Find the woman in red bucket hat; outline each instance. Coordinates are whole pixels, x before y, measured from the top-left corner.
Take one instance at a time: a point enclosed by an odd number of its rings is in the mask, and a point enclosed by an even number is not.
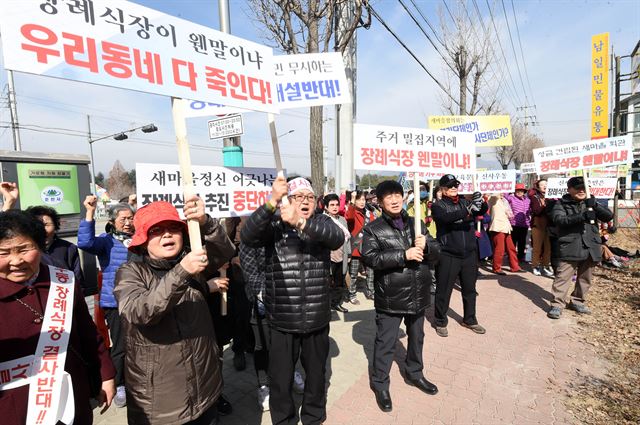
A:
[[[172,204],[162,201],[154,202],[139,209],[134,218],[135,233],[128,249],[138,256],[118,269],[114,291],[123,325],[126,349],[127,413],[129,423],[180,424],[217,424],[216,401],[221,394],[222,386],[221,366],[216,338],[206,299],[209,293],[228,286],[227,278],[215,278],[217,269],[235,254],[235,247],[218,221],[205,214],[203,201],[197,195],[186,198],[183,212],[188,220],[199,222],[205,249],[189,250],[187,227]]]

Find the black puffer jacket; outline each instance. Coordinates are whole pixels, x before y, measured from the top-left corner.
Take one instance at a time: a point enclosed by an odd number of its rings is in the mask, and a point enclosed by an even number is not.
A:
[[[475,253],[477,249],[477,239],[475,235],[475,229],[474,225],[476,216],[482,216],[488,211],[488,205],[484,201],[481,210],[470,215],[467,208],[471,202],[461,197],[455,203],[450,197],[444,197],[432,204],[432,215],[437,227],[437,239],[441,247],[442,253],[459,258],[465,258]]]
[[[374,269],[375,307],[377,311],[399,314],[419,314],[428,306],[431,277],[428,265],[437,263],[439,255],[439,247],[437,243],[427,232],[423,222],[421,233],[427,237],[427,244],[423,262],[407,261],[405,257],[405,251],[414,245],[414,219],[402,210],[404,229],[400,230],[395,227],[391,217],[384,213],[380,218],[370,223],[364,227],[363,246],[361,257],[365,264]]]
[[[554,206],[551,212],[551,219],[556,228],[557,232],[558,258],[562,261],[584,261],[590,256],[594,262],[598,262],[602,260],[601,239],[597,222],[593,224],[586,222],[584,217],[586,209],[585,201],[576,201],[569,194],[565,194]],[[613,218],[613,213],[607,208],[595,202],[594,210],[599,221],[608,222]]]
[[[270,325],[281,331],[295,333],[308,333],[322,328],[328,324],[331,316],[329,291],[330,275],[330,251],[342,247],[344,240],[344,233],[328,216],[320,214],[312,216],[301,233],[282,221],[279,216],[262,206],[249,217],[241,232],[241,239],[244,244],[254,247],[265,247],[266,273],[265,304]]]

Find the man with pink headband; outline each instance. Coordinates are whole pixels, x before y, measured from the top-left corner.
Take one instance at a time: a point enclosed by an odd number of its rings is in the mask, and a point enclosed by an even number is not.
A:
[[[298,417],[293,398],[293,387],[295,364],[300,357],[306,375],[303,401],[300,416],[302,424],[320,424],[326,420],[326,393],[325,388],[326,362],[329,350],[330,294],[330,252],[341,247],[345,241],[343,231],[325,214],[314,214],[316,198],[310,181],[301,177],[290,179],[288,184],[284,177],[277,177],[272,186],[272,195],[269,201],[251,215],[242,230],[241,235],[242,242],[251,247],[265,247],[266,281],[264,293],[264,302],[270,326],[270,346],[268,371],[270,392],[270,412],[273,425],[297,423]],[[281,202],[288,193],[288,202]]]

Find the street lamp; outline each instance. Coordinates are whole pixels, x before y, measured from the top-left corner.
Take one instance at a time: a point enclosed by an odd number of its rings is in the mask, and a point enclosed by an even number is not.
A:
[[[91,176],[93,188],[93,193],[97,196],[96,184],[95,181],[95,169],[93,151],[93,143],[102,140],[110,138],[120,141],[128,139],[128,137],[126,133],[130,133],[140,129],[144,133],[149,133],[154,132],[159,130],[154,124],[150,124],[133,128],[125,131],[112,134],[94,139],[92,139],[91,133],[91,129],[90,116],[87,116],[88,124],[88,142],[90,147],[91,163]]]
[[[294,129],[293,129],[281,134],[277,136],[278,138],[278,139],[284,136],[294,132],[296,130]]]

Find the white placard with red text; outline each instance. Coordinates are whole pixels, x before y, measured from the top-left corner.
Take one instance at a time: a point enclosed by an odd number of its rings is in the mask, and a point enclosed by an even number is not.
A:
[[[533,150],[534,161],[536,165],[536,171],[539,175],[602,167],[624,164],[629,164],[633,162],[633,145],[631,135],[627,135],[562,145],[546,147]]]
[[[397,172],[402,171],[425,171],[446,173],[475,172],[476,166],[475,145],[473,135],[469,134],[416,128],[393,127],[377,125],[354,124],[354,168],[362,170],[387,171]]]
[[[597,198],[609,199],[613,199],[615,194],[617,179],[615,178],[588,178],[589,186],[592,195]],[[561,198],[564,194],[568,193],[567,184],[568,178],[549,178],[548,180],[546,196],[548,198]]]
[[[12,70],[163,95],[215,103],[261,111],[278,112],[274,82],[272,48],[220,32],[125,0],[94,0],[87,1],[0,1],[0,27],[5,68]]]
[[[476,186],[477,190],[483,193],[512,193],[515,191],[516,177],[516,169],[508,169],[506,170],[487,170],[476,173]]]
[[[308,54],[274,56],[275,83],[275,96],[280,110],[295,108],[350,103],[351,99],[345,72],[343,59],[341,53],[329,52]],[[246,112],[237,108],[232,108],[222,105],[197,101],[192,101],[186,115],[188,117],[199,117],[233,113]]]
[[[217,166],[200,166],[192,165],[192,174],[195,192],[205,201],[205,210],[210,216],[218,218],[249,215],[268,200],[271,194],[271,186],[277,175],[277,171],[273,169],[257,168],[229,168]],[[140,207],[154,201],[166,201],[172,203],[177,209],[181,217],[185,218],[182,211],[184,204],[184,190],[182,186],[182,175],[178,164],[160,164],[136,163],[136,183],[138,206]]]

